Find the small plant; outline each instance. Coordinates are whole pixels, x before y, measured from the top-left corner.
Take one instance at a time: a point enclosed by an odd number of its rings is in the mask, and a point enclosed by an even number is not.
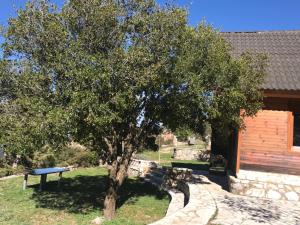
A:
[[[224,167],[226,170],[227,166],[227,162],[228,163],[226,159],[221,155],[213,155],[212,153],[211,157],[210,162],[211,167]]]
[[[210,165],[209,172],[215,174],[221,175],[225,175],[226,174],[228,162],[227,161],[222,155],[211,155]]]

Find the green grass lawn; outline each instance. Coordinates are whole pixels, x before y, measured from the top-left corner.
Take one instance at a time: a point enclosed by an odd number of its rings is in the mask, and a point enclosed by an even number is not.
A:
[[[191,167],[195,169],[208,169],[209,165],[209,163],[207,162],[196,160],[181,160],[173,159],[172,157],[172,153],[170,152],[162,152],[164,151],[160,152],[160,165],[165,166],[173,166],[171,165],[178,167],[186,167],[190,168]],[[138,154],[138,158],[141,158],[147,160],[159,161],[159,152],[157,151],[142,151],[144,152]]]
[[[29,176],[29,187],[23,192],[21,188],[23,179],[22,177],[0,181],[0,224],[11,225],[20,224],[25,225],[70,224],[77,224],[81,225],[88,224],[95,218],[102,215],[103,202],[105,191],[105,184],[107,171],[102,168],[87,168],[65,173],[60,190],[57,186],[57,175],[48,175],[48,181],[43,191],[39,193],[39,177]],[[124,184],[119,193],[120,197],[117,202],[118,206],[116,219],[103,223],[107,225],[117,224],[128,225],[147,224],[164,217],[166,211],[169,204],[170,199],[167,193],[161,191],[149,184],[144,184],[136,179],[128,179]]]

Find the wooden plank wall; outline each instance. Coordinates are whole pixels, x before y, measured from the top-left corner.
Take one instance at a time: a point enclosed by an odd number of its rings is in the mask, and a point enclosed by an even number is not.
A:
[[[241,130],[240,157],[240,167],[246,169],[254,169],[267,171],[280,172],[292,174],[300,174],[300,153],[291,151],[291,138],[290,140],[291,118],[292,112],[286,111],[262,110],[253,118],[245,118],[246,130]]]
[[[288,112],[282,111],[263,110],[263,111],[258,112],[257,116],[253,118],[245,118],[246,129],[241,131],[241,140],[242,138],[241,147],[241,153],[255,150],[259,152],[286,152],[288,147],[288,125]]]

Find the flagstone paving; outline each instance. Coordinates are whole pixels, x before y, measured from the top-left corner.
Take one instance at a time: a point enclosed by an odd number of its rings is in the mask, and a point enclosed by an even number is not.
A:
[[[300,225],[300,202],[284,201],[278,201],[241,196],[230,193],[225,190],[226,183],[223,177],[214,176],[199,173],[194,175],[196,179],[193,183],[188,183],[190,194],[190,201],[184,208],[172,214],[167,216],[161,220],[154,223],[151,225],[207,225]]]
[[[284,201],[279,201],[263,199],[260,199],[252,197],[238,196],[227,192],[223,190],[217,190],[211,187],[210,186],[210,191],[214,197],[217,207],[217,213],[215,217],[211,222],[211,224],[234,225],[300,225],[300,202]]]

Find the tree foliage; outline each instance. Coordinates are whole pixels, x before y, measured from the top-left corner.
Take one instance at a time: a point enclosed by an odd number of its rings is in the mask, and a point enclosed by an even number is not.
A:
[[[243,108],[244,115],[254,115],[259,108],[261,97],[259,89],[264,73],[264,60],[247,54],[238,59],[230,56],[230,47],[213,28],[203,23],[195,28],[187,26],[187,13],[184,9],[172,6],[161,7],[153,0],[69,0],[60,11],[48,1],[44,0],[29,1],[25,8],[18,10],[17,18],[11,18],[5,34],[6,41],[3,45],[5,56],[0,65],[0,115],[1,141],[9,151],[30,155],[45,145],[58,146],[72,140],[80,143],[99,153],[102,158],[109,166],[109,186],[105,204],[105,216],[111,218],[114,214],[115,203],[118,187],[124,182],[132,155],[149,135],[157,132],[161,123],[173,129],[183,125],[197,132],[201,132],[206,121],[220,125],[227,124],[238,126],[240,124],[239,109]]]

